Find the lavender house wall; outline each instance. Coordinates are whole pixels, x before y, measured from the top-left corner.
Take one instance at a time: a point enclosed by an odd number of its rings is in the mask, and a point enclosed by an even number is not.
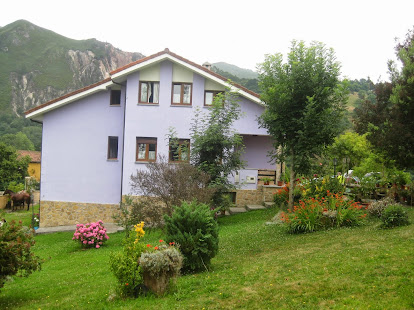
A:
[[[191,77],[191,81],[180,81],[184,82],[191,82],[193,87],[192,94],[192,106],[175,106],[171,104],[172,82],[181,82],[177,80],[173,81],[174,71],[174,64],[169,61],[164,61],[159,66],[159,78],[160,84],[159,105],[138,104],[139,80],[146,81],[146,78],[140,78],[140,72],[129,75],[127,79],[127,98],[125,128],[125,142],[123,188],[123,195],[134,194],[140,194],[132,192],[130,182],[131,174],[135,173],[137,169],[145,169],[145,162],[136,162],[136,137],[157,138],[157,156],[162,155],[168,157],[168,143],[167,136],[170,127],[175,129],[178,138],[189,139],[191,123],[196,109],[200,108],[203,112],[208,112],[208,108],[204,106],[204,96],[205,78],[195,73]],[[256,188],[256,184],[243,184],[246,176],[255,175],[257,180],[257,169],[274,169],[274,165],[270,164],[266,155],[272,146],[265,129],[259,128],[257,118],[263,111],[263,107],[244,98],[240,97],[239,103],[244,117],[234,123],[234,129],[244,135],[244,141],[246,145],[246,152],[243,158],[246,162],[246,168],[255,171],[241,171],[241,188],[250,189]]]
[[[119,145],[122,145],[123,101],[124,96],[120,95],[122,99],[121,106],[109,106],[110,91],[98,93],[45,114],[43,122],[42,157],[41,184],[41,200],[48,201],[60,201],[100,203],[110,204],[120,202],[121,175],[121,161],[107,161],[108,136],[119,136]],[[119,146],[118,159],[121,155],[121,150]]]

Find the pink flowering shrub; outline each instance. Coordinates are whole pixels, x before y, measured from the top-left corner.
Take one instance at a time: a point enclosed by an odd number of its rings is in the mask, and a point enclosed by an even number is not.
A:
[[[99,248],[102,246],[103,242],[109,239],[108,235],[106,233],[106,228],[104,228],[103,223],[100,219],[99,221],[94,223],[80,224],[76,224],[76,230],[73,236],[72,240],[79,240],[79,241],[83,247],[92,247]]]

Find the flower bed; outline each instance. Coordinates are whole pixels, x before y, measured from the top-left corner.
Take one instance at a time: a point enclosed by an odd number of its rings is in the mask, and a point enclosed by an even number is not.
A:
[[[287,226],[290,233],[302,233],[309,232],[336,227],[351,226],[356,226],[362,224],[367,215],[364,208],[359,204],[350,200],[346,200],[338,194],[334,194],[327,191],[327,196],[320,198],[306,198],[294,206],[293,210],[289,210],[281,213],[281,219]]]

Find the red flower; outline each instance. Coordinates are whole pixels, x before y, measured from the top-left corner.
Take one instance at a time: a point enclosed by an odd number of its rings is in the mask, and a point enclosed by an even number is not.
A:
[[[164,242],[161,238],[159,241],[160,243]]]
[[[124,284],[127,286],[130,284],[126,283]]]
[[[170,242],[169,245],[171,246],[175,244],[175,242]]]
[[[148,247],[151,247],[151,245],[149,244],[145,245]]]
[[[156,246],[153,248],[156,250],[160,249]]]

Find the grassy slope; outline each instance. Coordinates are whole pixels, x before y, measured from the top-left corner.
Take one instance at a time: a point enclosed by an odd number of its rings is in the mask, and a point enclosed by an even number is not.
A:
[[[267,226],[263,223],[274,215],[275,210],[265,210],[220,219],[220,253],[213,260],[212,272],[181,276],[173,292],[162,298],[144,297],[133,300],[118,300],[108,301],[108,296],[113,293],[115,280],[109,270],[108,263],[110,253],[121,249],[122,233],[112,234],[107,244],[99,250],[82,250],[71,239],[72,233],[60,233],[37,236],[36,253],[45,259],[42,271],[34,273],[28,278],[18,278],[13,282],[6,283],[0,294],[0,304],[5,309],[149,309],[311,309],[406,309],[414,307],[414,225],[388,230],[378,229],[378,222],[374,221],[363,227],[350,229],[342,229],[303,235],[287,235],[280,226]],[[156,242],[163,235],[157,231],[146,235],[144,242]],[[410,210],[411,220],[414,220],[414,210]]]

